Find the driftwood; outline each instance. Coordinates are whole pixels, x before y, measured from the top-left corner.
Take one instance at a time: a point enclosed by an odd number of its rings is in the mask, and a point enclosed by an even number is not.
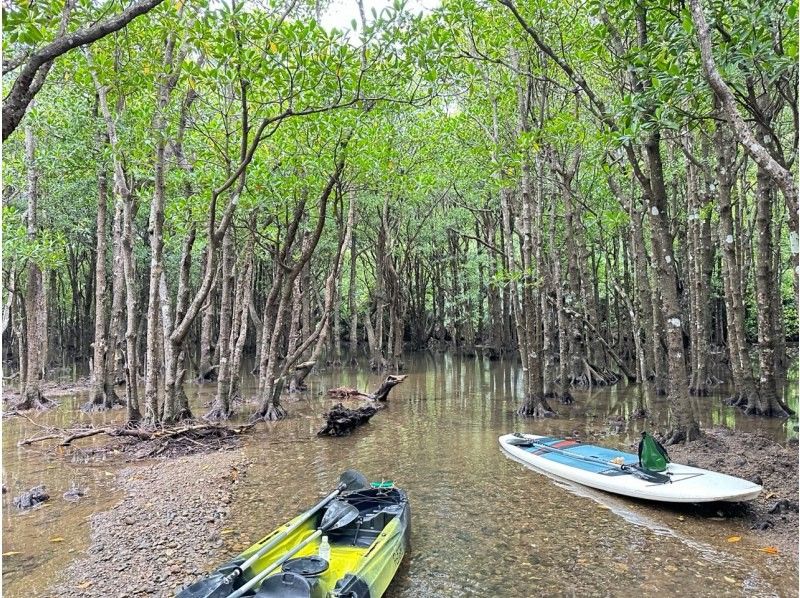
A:
[[[325,415],[326,419],[326,425],[318,432],[318,436],[344,436],[349,434],[357,427],[365,424],[377,413],[378,408],[371,406],[367,406],[355,409],[349,409],[338,403]]]
[[[356,398],[363,398],[374,401],[385,402],[391,389],[395,386],[403,382],[407,377],[407,375],[389,375],[375,392],[369,394],[360,391],[354,388],[346,387],[340,387],[328,390],[328,394],[333,397],[341,399]]]

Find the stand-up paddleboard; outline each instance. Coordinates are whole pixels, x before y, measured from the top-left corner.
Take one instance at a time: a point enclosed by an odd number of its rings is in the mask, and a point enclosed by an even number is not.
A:
[[[501,449],[511,457],[533,468],[566,480],[601,490],[626,496],[649,500],[678,503],[694,503],[720,501],[731,502],[753,500],[760,494],[762,487],[746,480],[707,470],[669,462],[665,471],[654,472],[638,467],[639,460],[637,455],[571,440],[526,434],[507,434],[499,438]]]

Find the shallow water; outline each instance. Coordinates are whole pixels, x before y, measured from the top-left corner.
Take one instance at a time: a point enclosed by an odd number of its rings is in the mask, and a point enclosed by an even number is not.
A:
[[[409,492],[412,510],[412,547],[388,593],[388,598],[480,596],[517,597],[545,595],[583,596],[640,595],[750,596],[797,595],[797,564],[782,555],[772,556],[757,552],[758,540],[742,531],[737,521],[712,519],[690,507],[674,509],[619,498],[554,481],[503,456],[496,437],[511,430],[559,435],[604,436],[597,442],[616,448],[630,448],[637,439],[643,422],[634,422],[620,434],[608,431],[608,419],[631,412],[635,401],[633,389],[617,386],[589,393],[575,392],[575,406],[554,405],[562,417],[542,422],[518,419],[512,412],[521,381],[516,366],[448,356],[418,355],[407,360],[409,378],[391,392],[388,409],[379,412],[368,425],[346,438],[316,438],[321,414],[333,404],[321,392],[341,384],[365,390],[377,387],[383,377],[351,369],[326,371],[310,377],[310,389],[303,399],[284,402],[292,415],[288,421],[260,426],[258,433],[248,437],[245,448],[253,463],[235,498],[228,527],[235,532],[225,536],[230,551],[240,550],[317,500],[333,486],[341,470],[354,466],[372,479],[392,479]],[[4,559],[3,586],[8,596],[37,595],[55,574],[89,543],[86,516],[119,500],[112,494],[114,466],[69,464],[44,459],[39,449],[16,448],[18,439],[40,433],[31,422],[17,418],[4,421],[4,481],[11,491],[3,497],[3,552],[23,552]],[[722,402],[720,396],[696,400],[702,426],[723,425],[762,433],[780,441],[795,434],[795,423],[745,417]],[[45,483],[55,498],[48,507],[21,516],[10,506],[11,496],[38,483]],[[57,412],[37,416],[37,423],[66,423],[78,417],[72,410],[83,398],[67,400]],[[89,486],[88,498],[74,505],[60,498],[73,480]],[[653,417],[647,424],[657,430],[667,426],[665,401],[656,399],[649,404]],[[198,406],[211,398],[214,389],[207,385],[193,397]],[[118,418],[122,413],[114,412],[82,419]],[[742,541],[734,545],[725,540],[732,535],[743,535]],[[65,542],[49,542],[53,537],[65,537]],[[796,408],[797,395],[787,397]]]
[[[68,426],[77,421],[100,423],[118,419],[122,411],[87,416],[76,409],[87,398],[77,393],[64,399],[58,409],[38,414],[31,413],[28,418],[16,417],[3,419],[3,483],[7,491],[2,497],[3,594],[7,596],[34,596],[49,586],[63,568],[89,545],[89,518],[95,511],[106,509],[120,498],[114,484],[118,464],[68,462],[46,449],[53,441],[22,447],[17,446],[20,440],[46,434],[45,425]],[[13,506],[12,498],[39,484],[45,484],[50,500],[27,512],[21,512]],[[75,502],[66,501],[61,496],[74,485],[86,490],[86,496]]]

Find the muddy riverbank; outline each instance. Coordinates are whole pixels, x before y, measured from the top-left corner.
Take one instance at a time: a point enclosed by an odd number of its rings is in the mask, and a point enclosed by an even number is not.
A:
[[[741,527],[741,535],[731,537],[744,537],[750,535],[755,548],[762,549],[773,547],[797,561],[798,555],[798,444],[796,439],[781,443],[757,434],[739,432],[722,428],[704,430],[704,436],[697,441],[684,445],[669,446],[670,457],[677,462],[712,470],[747,479],[763,486],[762,495],[745,505],[725,507],[735,513],[733,520]]]

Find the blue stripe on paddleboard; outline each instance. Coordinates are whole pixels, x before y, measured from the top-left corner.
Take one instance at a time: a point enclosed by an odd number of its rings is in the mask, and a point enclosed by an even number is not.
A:
[[[525,450],[545,459],[585,471],[600,473],[607,471],[611,466],[600,463],[595,463],[571,457],[562,453],[549,452],[536,447],[525,448]],[[607,461],[617,457],[623,457],[626,465],[639,463],[637,455],[597,446],[580,444],[558,449],[567,452],[572,452],[585,457],[595,457]],[[535,441],[549,446],[562,440],[549,438]]]

